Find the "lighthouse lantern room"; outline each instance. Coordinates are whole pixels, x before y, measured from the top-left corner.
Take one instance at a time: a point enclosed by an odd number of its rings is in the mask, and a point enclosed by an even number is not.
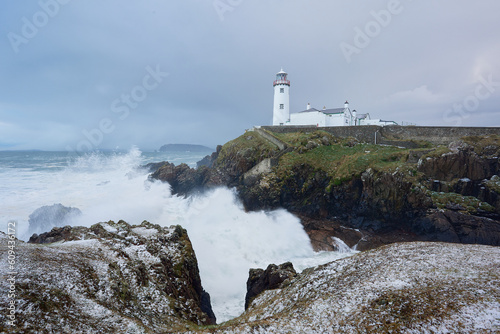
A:
[[[273,119],[273,125],[285,125],[289,122],[290,116],[290,107],[289,102],[290,98],[289,93],[290,86],[290,82],[287,78],[287,73],[281,69],[281,71],[276,74],[276,79],[273,84],[274,88],[274,96]]]

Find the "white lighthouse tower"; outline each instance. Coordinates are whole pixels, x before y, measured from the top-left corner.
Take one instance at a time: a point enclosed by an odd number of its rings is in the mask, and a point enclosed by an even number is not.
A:
[[[274,95],[273,118],[273,125],[285,125],[289,121],[290,117],[289,92],[290,86],[290,82],[287,78],[287,73],[281,69],[281,71],[277,73],[276,78],[273,84],[274,88]]]

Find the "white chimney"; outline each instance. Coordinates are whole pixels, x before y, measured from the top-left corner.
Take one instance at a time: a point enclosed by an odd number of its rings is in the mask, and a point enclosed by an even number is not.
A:
[[[345,107],[346,109],[349,108],[349,104],[347,100],[345,103]]]
[[[311,108],[310,103],[308,103],[307,106],[306,110],[310,110]]]

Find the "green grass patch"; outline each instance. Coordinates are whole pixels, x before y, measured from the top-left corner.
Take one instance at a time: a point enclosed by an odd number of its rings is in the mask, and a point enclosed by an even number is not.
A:
[[[311,133],[303,132],[302,131],[287,133],[272,133],[275,137],[285,142],[292,147],[301,147],[306,146],[309,141],[316,141],[320,142],[321,139],[325,138],[328,142],[330,144],[338,143],[342,142],[342,139],[333,136],[327,132],[320,130],[318,130]]]
[[[278,174],[285,174],[291,170],[294,166],[306,164],[317,170],[325,171],[333,180],[333,185],[337,186],[346,180],[350,180],[354,176],[358,176],[369,168],[386,171],[393,170],[403,165],[406,161],[408,154],[408,150],[390,146],[383,146],[368,144],[358,144],[351,147],[340,144],[325,146],[321,146],[301,154],[295,151],[287,154],[282,157],[278,168]]]
[[[463,196],[459,194],[455,193],[450,193],[428,191],[431,197],[433,202],[437,208],[442,209],[450,208],[457,209],[460,211],[464,211],[468,213],[476,213],[480,210],[488,212],[494,212],[495,208],[489,204],[481,201],[475,197],[471,196]]]

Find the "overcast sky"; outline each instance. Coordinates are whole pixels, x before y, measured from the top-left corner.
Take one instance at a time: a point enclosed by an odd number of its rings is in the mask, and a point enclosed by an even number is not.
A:
[[[381,0],[362,2],[331,0],[180,0],[176,1],[156,0],[3,0],[0,7],[0,149],[45,149],[50,150],[139,147],[145,149],[156,149],[167,143],[202,144],[213,147],[234,138],[255,125],[269,125],[272,120],[273,89],[272,83],[281,67],[288,72],[291,83],[291,111],[303,111],[309,101],[313,107],[341,107],[347,98],[351,108],[376,118],[423,125],[466,126],[500,126],[500,2],[496,0],[418,0]]]

